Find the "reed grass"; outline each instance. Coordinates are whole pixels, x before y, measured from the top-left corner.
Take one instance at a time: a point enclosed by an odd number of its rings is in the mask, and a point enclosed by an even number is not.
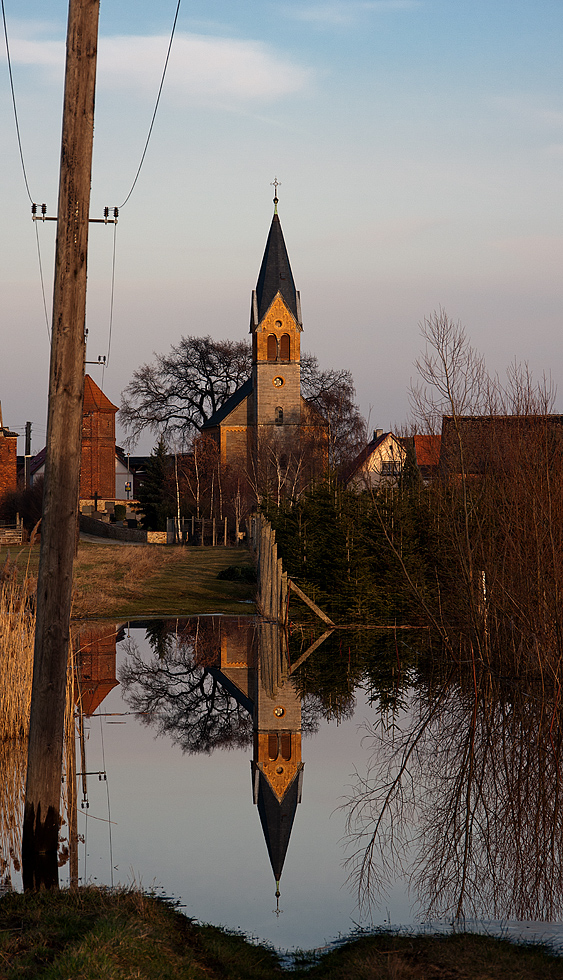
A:
[[[14,568],[7,559],[0,577],[0,683],[1,701],[0,728],[0,876],[9,875],[11,866],[18,871],[21,859],[21,819],[24,801],[28,730],[32,680],[35,613],[31,595],[34,586],[27,575],[18,583]]]

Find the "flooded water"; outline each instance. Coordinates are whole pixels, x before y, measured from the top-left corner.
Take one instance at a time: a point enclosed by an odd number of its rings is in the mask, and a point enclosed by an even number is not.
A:
[[[530,688],[524,692],[509,679],[453,671],[435,659],[414,633],[344,633],[294,632],[289,639],[275,627],[250,618],[204,617],[167,623],[100,624],[82,629],[78,637],[76,758],[78,775],[78,880],[99,884],[136,883],[177,898],[190,917],[241,930],[281,948],[317,948],[359,926],[474,920],[503,922],[507,933],[560,938],[563,895],[559,704]],[[69,862],[61,867],[61,884],[69,883]]]

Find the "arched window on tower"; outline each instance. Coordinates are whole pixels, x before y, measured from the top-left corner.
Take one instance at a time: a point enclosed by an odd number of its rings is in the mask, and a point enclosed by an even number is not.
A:
[[[281,756],[284,761],[290,761],[291,757],[291,733],[282,733],[280,739]]]
[[[283,425],[283,408],[279,406],[277,406],[275,412],[275,424],[278,425]]]
[[[290,360],[290,336],[287,334],[283,334],[280,339],[280,360]]]
[[[267,339],[267,360],[277,360],[277,340],[276,335],[270,334]]]

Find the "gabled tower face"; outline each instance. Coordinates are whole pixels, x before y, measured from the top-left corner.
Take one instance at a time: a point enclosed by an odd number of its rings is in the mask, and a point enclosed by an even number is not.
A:
[[[269,435],[280,444],[289,444],[300,439],[301,413],[300,367],[300,336],[302,329],[299,292],[296,290],[278,215],[275,210],[256,287],[252,294],[251,324],[253,359],[253,419],[258,440]]]

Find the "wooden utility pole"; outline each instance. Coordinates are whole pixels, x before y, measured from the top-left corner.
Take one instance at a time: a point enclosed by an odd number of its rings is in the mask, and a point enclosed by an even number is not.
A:
[[[57,860],[66,678],[69,641],[73,562],[78,504],[84,374],[86,275],[99,0],[69,0],[55,271],[45,479],[37,601],[37,611],[22,852],[23,888],[58,888]]]

